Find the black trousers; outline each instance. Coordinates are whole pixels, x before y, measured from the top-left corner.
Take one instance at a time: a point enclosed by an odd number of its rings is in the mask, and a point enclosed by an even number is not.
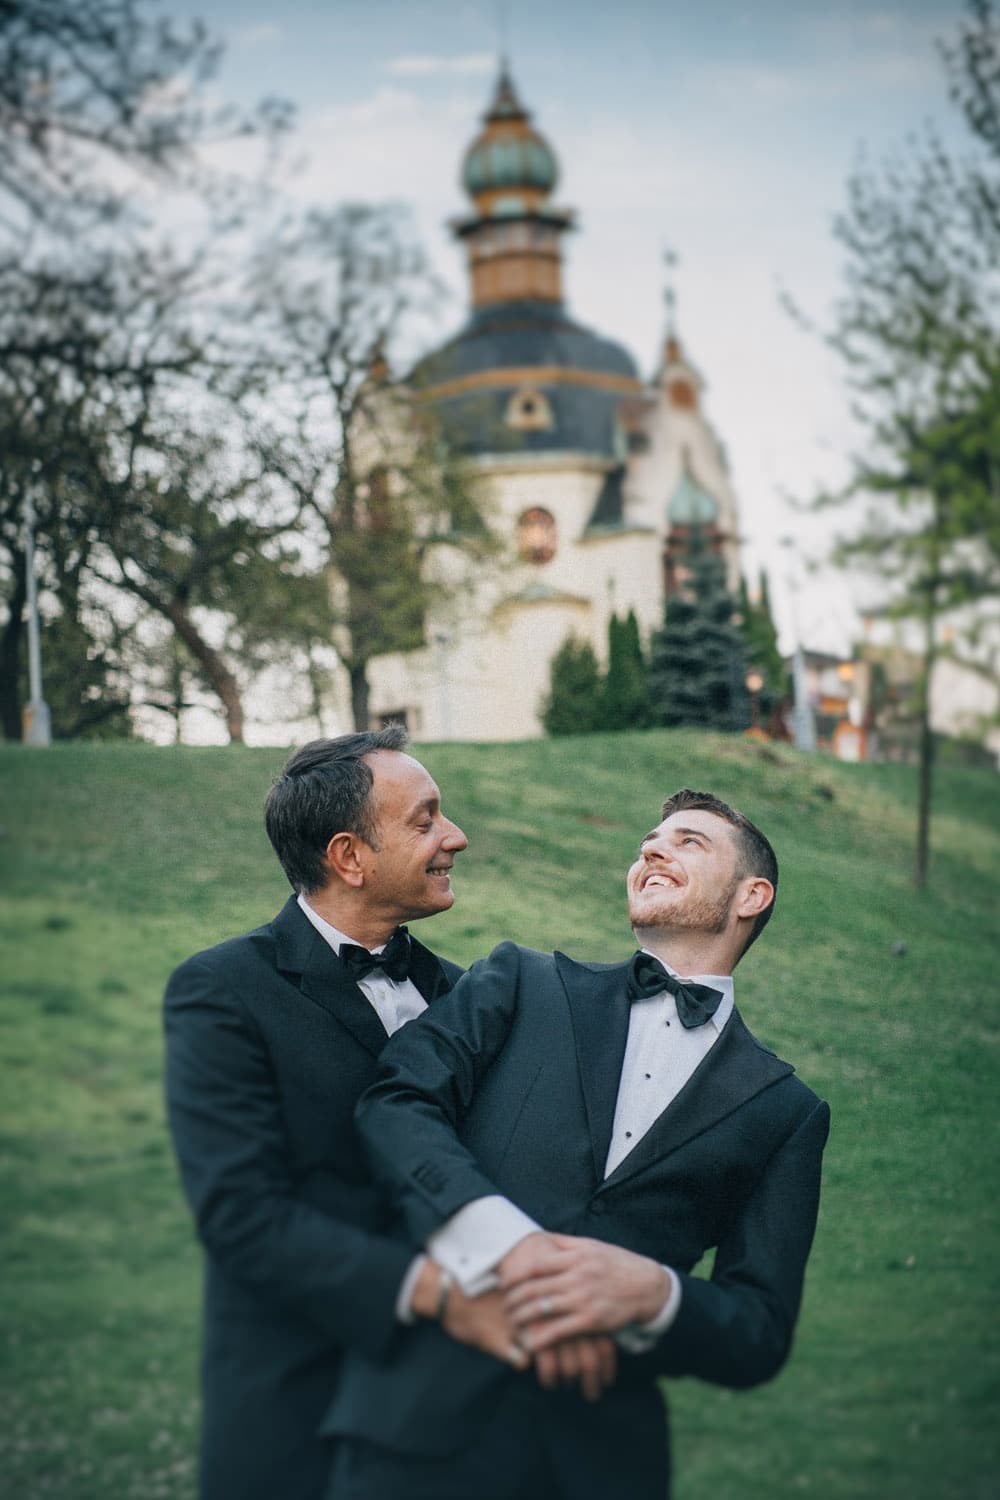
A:
[[[396,1452],[354,1439],[339,1438],[326,1500],[669,1500],[669,1462],[666,1411],[657,1390],[649,1388],[624,1392],[614,1388],[592,1406],[572,1392],[542,1392],[528,1375],[506,1386],[487,1425],[471,1442],[460,1433],[453,1453],[430,1457]]]

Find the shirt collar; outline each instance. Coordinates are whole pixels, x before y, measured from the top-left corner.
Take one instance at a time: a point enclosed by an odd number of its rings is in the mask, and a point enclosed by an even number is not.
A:
[[[338,929],[324,919],[312,908],[303,894],[299,893],[297,897],[297,903],[307,918],[337,955],[342,944],[355,944],[357,940]],[[385,943],[369,950],[373,953],[382,953]],[[357,944],[364,947],[364,944]]]
[[[710,1021],[720,1033],[734,1009],[734,983],[732,975],[696,974],[682,975],[668,963],[648,949],[642,950],[658,960],[670,974],[676,978],[709,986],[720,991],[723,997]]]

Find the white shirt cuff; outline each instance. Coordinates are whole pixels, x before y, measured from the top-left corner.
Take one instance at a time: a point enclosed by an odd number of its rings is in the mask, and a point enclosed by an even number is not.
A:
[[[426,1244],[427,1253],[454,1276],[465,1296],[477,1296],[497,1285],[495,1269],[509,1251],[526,1236],[539,1230],[541,1226],[501,1195],[491,1195],[469,1202],[431,1235]]]
[[[682,1291],[680,1279],[669,1267],[663,1266],[670,1279],[670,1290],[666,1301],[654,1318],[644,1323],[629,1325],[616,1333],[615,1338],[620,1347],[628,1353],[641,1354],[652,1350],[659,1338],[672,1326],[681,1305]]]
[[[421,1272],[427,1260],[427,1256],[419,1253],[411,1263],[400,1286],[395,1303],[395,1314],[398,1321],[408,1325],[414,1324],[416,1320],[412,1307],[412,1297]]]

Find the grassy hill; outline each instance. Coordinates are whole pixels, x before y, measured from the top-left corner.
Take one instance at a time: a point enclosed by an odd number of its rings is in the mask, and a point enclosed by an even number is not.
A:
[[[995,1321],[997,1282],[997,894],[1000,887],[1000,777],[956,770],[940,775],[930,890],[911,890],[913,775],[901,767],[853,767],[707,735],[653,732],[505,746],[430,746],[421,752],[472,844],[459,866],[455,911],[421,926],[420,935],[457,960],[469,961],[502,937],[600,959],[629,953],[622,876],[663,795],[684,783],[714,790],[748,811],[771,835],[783,867],[778,915],[737,976],[737,1000],[750,1026],[832,1104],[822,1213],[796,1352],[775,1384],[740,1395],[679,1382],[671,1392],[680,1500],[763,1500],[809,1493],[828,1500],[994,1500],[1000,1486]],[[270,918],[287,891],[261,827],[260,804],[281,752],[124,746],[0,748],[0,876],[3,882],[0,1036],[5,1330],[0,1347],[0,1489],[23,1500],[192,1500],[199,1261],[163,1131],[159,1000],[168,970],[190,952]]]

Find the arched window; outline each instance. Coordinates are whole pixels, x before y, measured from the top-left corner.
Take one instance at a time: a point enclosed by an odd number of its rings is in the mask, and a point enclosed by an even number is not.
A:
[[[547,563],[554,557],[556,550],[556,526],[555,519],[549,511],[539,507],[534,507],[523,512],[519,519],[517,536],[519,554],[524,561],[539,564]]]

